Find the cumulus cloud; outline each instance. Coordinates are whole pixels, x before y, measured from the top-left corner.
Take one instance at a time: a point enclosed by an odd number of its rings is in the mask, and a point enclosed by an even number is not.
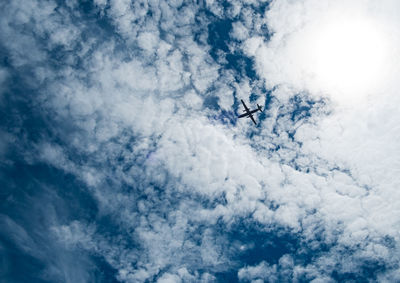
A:
[[[310,100],[326,100],[332,108],[327,112],[316,111],[309,122],[296,125],[294,139],[301,147],[291,149],[284,158],[294,158],[296,166],[311,165],[307,170],[316,170],[317,176],[311,179],[314,187],[322,189],[319,194],[321,205],[318,211],[326,222],[328,230],[336,230],[339,222],[343,223],[344,229],[338,240],[341,245],[347,246],[362,245],[365,249],[365,258],[375,258],[366,251],[384,237],[398,238],[394,229],[398,203],[396,178],[399,167],[390,156],[396,156],[398,131],[395,125],[397,114],[391,110],[398,105],[398,100],[392,89],[397,89],[397,84],[388,73],[388,69],[397,74],[398,65],[397,61],[396,40],[388,36],[390,30],[399,24],[391,11],[397,4],[393,1],[384,1],[378,8],[373,1],[356,1],[349,5],[343,2],[321,1],[303,1],[299,2],[275,1],[266,13],[269,28],[273,33],[270,42],[258,37],[248,38],[243,46],[246,53],[255,57],[260,76],[264,77],[268,88],[274,88],[274,95],[278,100],[276,107],[290,102],[302,92],[306,92]],[[345,16],[357,10],[356,17],[374,20],[375,28],[380,29],[381,43],[392,47],[386,50],[385,56],[392,58],[391,62],[385,62],[385,69],[376,78],[376,83],[369,89],[357,89],[357,94],[348,93],[342,94],[347,90],[330,88],[329,84],[320,84],[317,80],[318,70],[312,68],[312,58],[308,54],[314,50],[312,43],[317,44],[315,29],[326,21],[331,20],[330,15],[342,13],[339,19],[346,23]],[[344,83],[358,83],[356,77]],[[278,143],[287,144],[287,136]],[[304,182],[305,177],[301,177],[295,183]],[[303,155],[301,165],[298,158],[299,154]],[[383,20],[383,13],[388,16]],[[347,209],[341,210],[342,204]],[[295,215],[293,211],[288,215]]]
[[[45,226],[56,246],[69,255],[45,272],[51,279],[85,280],[95,275],[90,272],[94,257],[100,257],[115,271],[117,280],[129,282],[157,281],[161,282],[218,281],[218,275],[232,272],[242,281],[312,280],[319,282],[331,281],[334,273],[347,274],[350,266],[359,273],[367,260],[393,268],[378,278],[388,278],[389,274],[396,274],[398,233],[397,214],[399,205],[396,190],[398,182],[396,107],[395,85],[380,95],[363,96],[359,103],[350,106],[333,100],[331,91],[316,83],[302,55],[307,28],[323,16],[326,7],[331,5],[339,12],[344,2],[309,1],[274,1],[267,10],[265,2],[235,2],[227,8],[215,1],[205,1],[204,6],[178,1],[95,1],[94,8],[108,24],[100,34],[88,32],[98,19],[73,10],[79,6],[63,6],[54,2],[30,1],[30,8],[15,2],[4,5],[11,13],[2,17],[1,38],[16,38],[3,44],[12,59],[12,68],[31,67],[36,75],[31,82],[38,94],[34,97],[34,109],[48,119],[46,132],[30,142],[29,164],[45,164],[75,178],[96,203],[95,216],[91,219],[55,217]],[[253,264],[240,263],[240,257],[250,250],[262,247],[245,238],[247,231],[236,227],[242,222],[259,232],[263,242],[268,240],[266,232],[284,230],[299,241],[296,250],[286,251],[275,260],[268,254]],[[258,128],[250,128],[246,122],[230,123],[215,118],[223,111],[232,112],[240,98],[261,103],[269,101]],[[257,73],[252,77],[228,66],[227,51],[253,61]],[[227,45],[212,55],[211,41],[207,41],[212,21],[231,21],[215,34],[229,39],[220,41]],[[0,219],[7,227],[12,241],[20,243],[28,234],[7,215]],[[72,270],[70,257],[84,250],[83,268],[77,276],[65,279],[60,269]],[[110,29],[116,36],[108,39]],[[390,10],[382,8],[380,16]],[[21,52],[29,47],[32,53]],[[59,60],[57,68],[51,63]]]
[[[344,106],[340,103],[333,108],[333,113],[323,118],[316,124],[305,124],[297,129],[296,137],[302,144],[302,149],[311,152],[344,168],[348,168],[358,184],[362,186],[369,187],[374,191],[382,186],[386,187],[385,191],[395,187],[390,176],[394,176],[398,166],[388,158],[380,155],[390,156],[396,152],[396,141],[397,131],[394,125],[396,114],[389,109],[393,108],[388,104],[397,105],[397,99],[390,89],[395,87],[389,77],[387,81],[391,87],[386,86],[381,90],[377,90],[369,97],[362,97],[351,105]],[[304,33],[307,27],[320,19],[322,8],[328,5],[334,10],[345,11],[342,3],[332,3],[326,0],[318,4],[313,1],[304,1],[304,3],[275,2],[267,13],[269,25],[275,32],[270,42],[261,47],[265,43],[260,43],[258,51],[252,51],[261,67],[260,71],[270,86],[285,84],[295,89],[290,90],[286,89],[283,93],[290,96],[284,100],[285,102],[298,91],[310,91],[311,95],[318,94],[318,90],[306,85],[312,83],[302,69],[303,65],[294,63],[290,65],[286,60],[303,60],[300,53],[293,50],[302,46],[296,43],[305,35],[312,36]],[[386,1],[379,10],[371,10],[372,2],[364,3],[369,5],[361,6],[361,2],[354,3],[346,9],[361,7],[360,14],[371,13],[379,18],[382,11],[393,7],[394,3],[390,1]],[[269,52],[274,55],[269,59],[262,55]],[[336,93],[329,93],[330,90],[324,89],[330,96]],[[272,69],[274,64],[281,69]],[[387,173],[386,178],[382,174],[383,170]],[[299,72],[292,75],[287,72]],[[398,68],[393,63],[391,68]],[[397,24],[391,21],[392,25]],[[283,76],[279,78],[274,76]]]
[[[335,282],[331,277],[320,274],[315,266],[311,265],[305,267],[301,266],[295,265],[293,259],[290,255],[285,255],[280,258],[278,263],[273,265],[272,266],[265,262],[261,262],[261,263],[255,266],[250,266],[240,269],[238,273],[238,277],[240,281],[247,282],[276,282],[289,281],[296,282],[304,280],[315,283],[320,282]]]

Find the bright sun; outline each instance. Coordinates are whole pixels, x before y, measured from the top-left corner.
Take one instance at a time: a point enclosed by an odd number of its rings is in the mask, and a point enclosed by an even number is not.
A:
[[[317,83],[319,85],[341,99],[351,100],[360,98],[360,96],[366,95],[378,85],[383,73],[385,58],[385,40],[382,34],[378,30],[376,25],[366,20],[361,20],[349,19],[323,23],[316,28],[315,27],[309,47],[309,69]]]

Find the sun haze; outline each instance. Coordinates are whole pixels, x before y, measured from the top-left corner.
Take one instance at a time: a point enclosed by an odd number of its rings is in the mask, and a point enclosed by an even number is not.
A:
[[[341,0],[335,4],[323,5],[329,1],[322,1],[318,4],[314,1],[305,1],[310,8],[303,8],[293,4],[289,9],[293,9],[297,17],[288,18],[286,22],[281,18],[275,18],[274,10],[270,12],[269,19],[273,33],[271,40],[261,45],[260,49],[254,52],[259,59],[261,73],[268,77],[270,85],[286,84],[298,90],[305,90],[315,95],[328,97],[344,105],[352,104],[359,100],[376,92],[387,84],[393,62],[392,56],[397,42],[392,32],[394,23],[374,11],[370,10],[364,2],[357,1],[350,5],[344,5]]]
[[[316,79],[321,86],[324,86],[333,92],[337,92],[337,95],[343,95],[344,99],[353,97],[358,97],[363,94],[368,93],[368,89],[375,88],[378,81],[382,80],[386,52],[385,47],[385,39],[381,33],[377,30],[375,25],[366,19],[352,20],[354,19],[340,19],[330,22],[324,23],[314,35],[314,42],[309,43],[315,47],[310,46],[310,57],[311,69],[315,74]]]

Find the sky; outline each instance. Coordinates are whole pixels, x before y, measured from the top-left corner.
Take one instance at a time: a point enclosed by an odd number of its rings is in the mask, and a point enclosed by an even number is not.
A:
[[[0,282],[353,282],[400,282],[400,130],[399,97],[400,53],[400,2],[393,0],[274,0],[186,1],[136,0],[13,0],[0,3]],[[242,112],[241,98],[252,109],[259,103],[265,111],[255,114],[256,126],[248,119],[236,119]]]

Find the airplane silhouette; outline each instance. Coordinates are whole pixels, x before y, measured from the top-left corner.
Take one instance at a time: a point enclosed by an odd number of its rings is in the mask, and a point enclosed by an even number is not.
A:
[[[262,111],[262,107],[261,106],[257,104],[257,109],[251,110],[246,106],[243,100],[241,100],[242,103],[245,109],[244,108],[243,112],[247,112],[238,116],[238,118],[242,118],[244,117],[251,118],[251,119],[255,125],[257,124],[254,119],[253,114],[259,111],[261,112]]]

